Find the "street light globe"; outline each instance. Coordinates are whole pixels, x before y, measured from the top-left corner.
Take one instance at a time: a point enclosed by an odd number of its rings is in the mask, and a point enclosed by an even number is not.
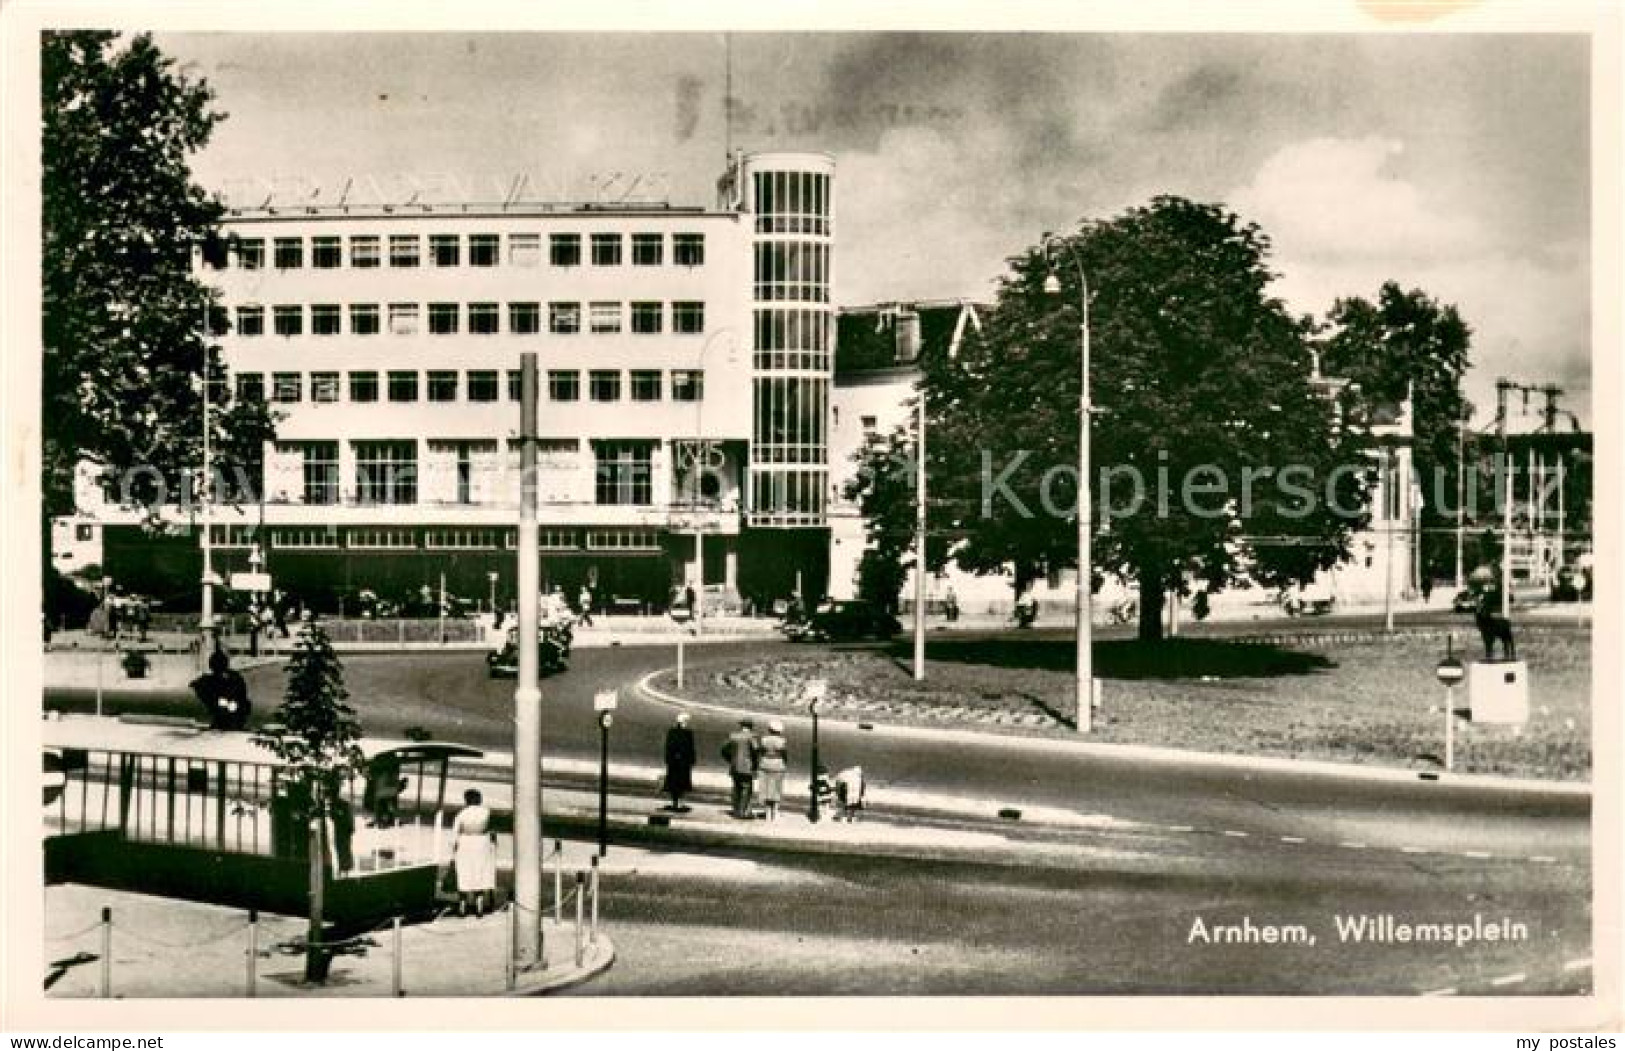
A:
[[[1062,290],[1062,286],[1058,277],[1052,272],[1046,278],[1043,284],[1043,289],[1046,294],[1054,295],[1059,294]]]

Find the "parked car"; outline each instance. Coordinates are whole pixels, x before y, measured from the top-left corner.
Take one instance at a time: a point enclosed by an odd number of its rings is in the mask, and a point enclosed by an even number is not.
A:
[[[1336,596],[1326,588],[1297,586],[1284,589],[1280,598],[1280,604],[1283,610],[1289,617],[1322,615],[1331,614],[1336,608]]]
[[[837,601],[821,607],[804,620],[786,623],[784,631],[792,641],[853,641],[866,638],[889,639],[902,631],[902,626],[898,619],[872,603],[857,601]]]

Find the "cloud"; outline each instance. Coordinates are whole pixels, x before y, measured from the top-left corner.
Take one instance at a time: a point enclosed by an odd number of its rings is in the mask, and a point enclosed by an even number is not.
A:
[[[1502,375],[1526,382],[1557,382],[1572,391],[1566,406],[1589,421],[1590,323],[1589,243],[1583,238],[1512,245],[1489,231],[1497,216],[1477,216],[1466,199],[1435,200],[1395,170],[1404,154],[1401,141],[1370,137],[1353,139],[1320,138],[1289,144],[1264,160],[1249,182],[1230,197],[1231,205],[1242,217],[1258,222],[1274,243],[1273,267],[1280,275],[1272,288],[1294,311],[1322,315],[1336,299],[1353,296],[1373,299],[1384,281],[1392,280],[1456,307],[1473,332],[1467,395],[1482,411],[1493,404],[1493,380]]]
[[[1389,138],[1370,137],[1355,139],[1319,138],[1288,145],[1267,158],[1249,183],[1234,193],[1231,203],[1240,215],[1259,223],[1283,252],[1320,260],[1374,260],[1418,262],[1468,257],[1486,248],[1487,233],[1472,217],[1453,212],[1448,202],[1428,200],[1420,189],[1394,172],[1396,159],[1404,154],[1403,142]]]

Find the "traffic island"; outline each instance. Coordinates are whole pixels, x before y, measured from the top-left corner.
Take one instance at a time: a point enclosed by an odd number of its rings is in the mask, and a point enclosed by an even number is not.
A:
[[[1447,648],[1441,639],[1367,635],[1292,647],[1250,640],[1172,639],[1155,643],[1115,640],[1095,644],[1095,669],[1102,686],[1102,703],[1086,740],[1240,755],[1442,771],[1445,759],[1444,692],[1434,673]],[[823,716],[861,725],[969,729],[1011,735],[1077,740],[1071,639],[931,639],[924,682],[914,681],[904,643],[885,649],[810,649],[802,657],[764,662],[746,656],[694,670],[680,689],[669,671],[653,676],[649,685],[678,701],[757,713],[804,714],[803,685],[813,679],[830,683]],[[1545,633],[1522,646],[1531,681],[1529,722],[1521,727],[1460,724],[1453,746],[1453,771],[1581,782],[1591,778],[1590,632]]]

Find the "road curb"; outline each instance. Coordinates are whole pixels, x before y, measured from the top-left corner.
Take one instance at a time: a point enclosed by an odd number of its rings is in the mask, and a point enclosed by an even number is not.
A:
[[[613,941],[605,934],[600,934],[598,943],[589,947],[586,954],[587,958],[581,966],[572,968],[562,973],[553,973],[548,979],[527,985],[522,975],[518,980],[514,989],[501,991],[500,995],[506,998],[517,998],[546,995],[576,987],[606,972],[615,962],[617,955]]]
[[[934,728],[860,723],[820,716],[821,726],[871,733],[877,736],[1036,750],[1110,759],[1211,766],[1250,772],[1264,772],[1410,784],[1421,783],[1496,791],[1535,793],[1588,798],[1593,794],[1591,784],[1413,770],[1389,767],[1367,767],[1333,762],[1196,751],[1157,746],[1061,740],[958,728]],[[673,672],[674,668],[660,668],[643,675],[632,687],[647,700],[672,707],[701,710],[732,716],[763,714],[749,710],[684,699],[653,686],[654,677]],[[775,712],[774,716],[810,725],[807,716]]]

